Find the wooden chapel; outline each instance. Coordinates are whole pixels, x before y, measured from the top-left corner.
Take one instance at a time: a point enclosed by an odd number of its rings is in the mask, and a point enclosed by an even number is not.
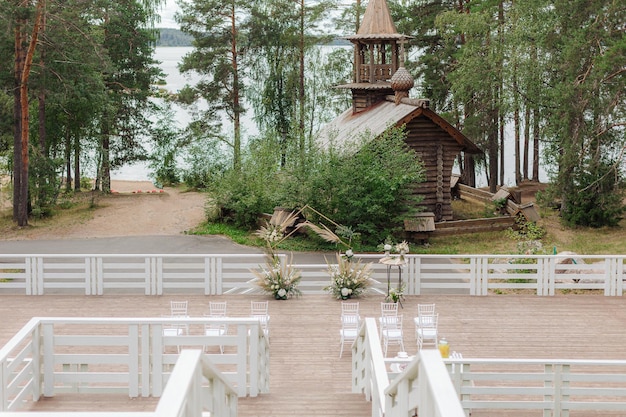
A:
[[[370,0],[357,34],[346,37],[354,46],[354,70],[352,82],[335,87],[352,90],[352,108],[345,111],[322,129],[319,139],[321,145],[348,143],[368,132],[375,139],[391,126],[405,126],[407,134],[406,142],[422,159],[426,173],[426,180],[416,186],[415,193],[424,197],[421,205],[425,211],[434,213],[434,222],[452,220],[451,195],[450,188],[453,164],[459,153],[481,153],[482,151],[457,129],[429,108],[429,101],[425,99],[410,99],[408,92],[414,85],[413,78],[403,65],[403,45],[410,37],[398,33],[385,0]]]

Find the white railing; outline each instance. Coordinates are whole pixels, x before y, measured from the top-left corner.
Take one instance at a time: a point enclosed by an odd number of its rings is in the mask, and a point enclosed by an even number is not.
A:
[[[226,255],[9,255],[0,255],[0,294],[12,294],[41,295],[51,293],[82,293],[88,295],[99,295],[118,292],[158,295],[181,289],[208,295],[235,294],[258,292],[259,288],[254,283],[255,275],[250,271],[264,264],[265,258],[263,254]],[[558,291],[583,290],[600,290],[607,296],[623,296],[626,275],[625,255],[589,255],[585,256],[551,255],[530,256],[520,255],[406,255],[407,263],[400,269],[405,295],[444,292],[482,296],[512,289],[530,290],[541,296],[552,296]],[[389,269],[379,262],[381,255],[358,255],[363,261],[372,263],[373,275],[372,291],[386,295],[389,285],[397,287],[400,274],[398,268]],[[323,288],[330,283],[326,264],[299,264],[294,266],[302,271],[301,290],[305,293],[323,293]],[[285,262],[287,257],[281,254],[281,261]]]
[[[556,417],[568,417],[570,411],[580,410],[593,411],[619,411],[626,412],[626,360],[559,360],[537,359],[451,359],[446,361],[454,387],[467,414],[474,410],[482,409],[493,410],[501,409],[516,410],[542,410],[544,415]]]
[[[372,402],[372,417],[408,417],[409,411],[417,409],[420,417],[465,417],[464,413],[445,366],[437,350],[431,351],[423,350],[413,362],[409,364],[405,370],[390,383],[382,351],[375,318],[366,318],[359,330],[358,336],[352,347],[352,390],[356,393],[363,393],[367,400]]]
[[[404,369],[400,374],[387,373],[386,362],[390,361],[383,358],[375,318],[366,318],[352,347],[353,392],[363,393],[368,401],[372,401],[372,417],[405,417],[417,411],[420,417],[462,417],[478,410],[516,410],[541,411],[544,416],[568,417],[570,412],[580,410],[592,412],[613,411],[626,412],[626,360],[558,360],[536,359],[442,359],[438,350],[422,350]],[[394,376],[390,382],[389,375]]]
[[[352,346],[352,393],[363,393],[368,401],[372,401],[372,417],[384,416],[385,412],[385,405],[384,390],[389,383],[389,380],[385,365],[375,318],[366,318],[360,328],[356,339]]]
[[[215,416],[237,417],[237,394],[227,381],[223,378],[221,372],[215,368],[200,350],[183,350],[171,374],[167,385],[156,408],[154,416],[162,416],[201,417],[204,410]],[[204,383],[203,379],[208,382],[208,386]]]
[[[204,356],[214,367],[203,364],[203,371],[219,372],[219,378],[232,387],[238,396],[253,396],[269,391],[269,351],[268,342],[258,320],[239,318],[162,318],[32,318],[0,351],[0,411],[16,411],[29,399],[36,402],[41,395],[50,396],[64,392],[95,393],[126,393],[131,397],[162,397],[164,386],[172,376],[172,369],[179,358],[179,349],[199,348],[208,352]],[[206,323],[229,325],[229,334],[225,336],[204,336],[202,330]],[[178,336],[163,336],[163,327],[172,324],[188,325],[189,334]],[[224,354],[220,354],[220,346],[224,347]]]
[[[221,377],[220,373],[202,354],[201,350],[184,350],[181,354],[170,376],[170,380],[153,412],[106,412],[106,416],[115,417],[201,417],[205,415],[205,411],[212,415],[224,417],[237,417],[237,394],[228,383]],[[29,412],[28,416],[49,417],[67,416],[72,417],[101,417],[103,412],[76,412],[60,411],[58,412]],[[24,417],[24,412],[0,412],[0,417]]]

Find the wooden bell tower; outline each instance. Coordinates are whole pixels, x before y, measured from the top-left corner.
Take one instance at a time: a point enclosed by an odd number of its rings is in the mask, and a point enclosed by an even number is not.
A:
[[[346,37],[354,46],[354,70],[352,83],[337,86],[337,88],[351,89],[352,93],[353,113],[359,113],[384,100],[387,95],[393,95],[394,91],[392,87],[391,79],[403,62],[401,45],[410,37],[398,33],[385,0],[370,0],[357,34]]]

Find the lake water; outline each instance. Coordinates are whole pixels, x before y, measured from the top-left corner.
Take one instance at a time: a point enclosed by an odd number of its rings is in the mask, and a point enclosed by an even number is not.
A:
[[[165,88],[172,92],[178,91],[188,83],[192,83],[194,80],[180,74],[177,67],[183,56],[192,50],[192,47],[156,47],[155,59],[161,62],[160,67],[166,75],[166,84]],[[151,180],[147,162],[138,162],[136,163],[127,165],[111,172],[112,179],[119,180],[127,180],[140,181]],[[183,128],[191,119],[189,113],[179,105],[174,108],[176,115],[175,119],[178,127]]]
[[[172,92],[176,92],[182,88],[187,84],[192,84],[196,82],[197,78],[185,76],[179,73],[177,66],[184,55],[192,51],[193,47],[156,47],[155,60],[162,62],[161,67],[166,76],[165,80],[167,84],[165,88]],[[123,180],[150,180],[149,174],[148,163],[141,162],[126,166],[111,173],[112,179]],[[515,185],[514,171],[515,167],[513,136],[512,126],[507,126],[507,135],[509,139],[505,144],[505,185]],[[191,120],[191,116],[186,110],[179,106],[175,106],[176,117],[177,127],[182,128],[188,124]],[[248,134],[256,134],[256,128],[251,118],[252,113],[250,110],[243,119],[242,123]],[[486,177],[481,171],[477,175],[477,180],[478,186],[486,186]],[[545,170],[540,169],[540,180],[543,182],[547,181],[547,176]],[[531,161],[532,159],[532,148],[531,150]]]

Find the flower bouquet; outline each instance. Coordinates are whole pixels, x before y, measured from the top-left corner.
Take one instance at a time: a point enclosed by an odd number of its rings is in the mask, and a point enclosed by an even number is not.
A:
[[[371,274],[371,263],[363,264],[359,261],[355,262],[351,261],[351,257],[343,257],[337,254],[337,265],[328,264],[328,269],[331,279],[331,284],[323,289],[329,292],[336,298],[344,300],[353,297],[357,297],[369,287]]]
[[[292,258],[289,262],[283,263],[276,257],[269,257],[265,267],[260,267],[260,269],[251,271],[256,275],[256,284],[266,292],[272,294],[276,300],[285,300],[293,296],[298,296],[302,293],[297,287],[301,278],[301,271],[293,267],[292,262]]]
[[[297,287],[301,278],[301,271],[293,267],[293,254],[288,262],[281,262],[275,251],[276,246],[289,236],[285,234],[288,226],[293,224],[297,218],[298,213],[281,212],[276,217],[273,223],[268,222],[257,230],[256,235],[265,241],[267,246],[267,259],[265,267],[260,266],[258,270],[251,270],[256,277],[256,284],[266,292],[272,294],[276,300],[285,300],[293,295],[298,296],[302,293]]]
[[[392,288],[390,289],[389,294],[386,298],[386,300],[387,300],[394,303],[398,303],[401,298],[403,297],[403,293],[404,289],[403,287],[399,288],[400,289]]]

